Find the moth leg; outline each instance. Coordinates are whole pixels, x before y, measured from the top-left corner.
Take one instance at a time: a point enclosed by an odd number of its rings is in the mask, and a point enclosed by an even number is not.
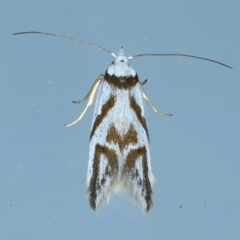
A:
[[[72,122],[68,124],[64,124],[65,127],[69,127],[75,124],[80,121],[85,114],[88,108],[93,105],[94,97],[99,84],[104,79],[104,75],[100,74],[98,78],[96,79],[89,92],[82,100],[78,101],[73,101],[73,103],[79,104],[86,100],[87,99],[89,99],[87,103],[85,108],[81,114],[77,119]]]
[[[146,94],[144,90],[143,85],[146,81],[146,80],[142,83],[140,82],[141,89],[143,96],[143,97],[155,113],[156,113],[160,115],[165,117],[169,117],[173,115],[171,114],[166,114],[159,111],[153,106]]]
[[[141,84],[141,85],[145,85],[146,84],[148,80],[146,78],[143,82],[139,81]]]

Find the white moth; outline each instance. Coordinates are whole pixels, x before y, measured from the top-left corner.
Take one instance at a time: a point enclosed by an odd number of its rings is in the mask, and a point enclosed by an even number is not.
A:
[[[137,73],[131,66],[129,60],[136,57],[145,56],[182,56],[195,58],[209,61],[231,68],[225,64],[209,59],[183,54],[142,54],[126,57],[122,48],[117,56],[109,50],[91,43],[60,35],[40,32],[20,32],[13,35],[32,33],[42,34],[61,37],[86,44],[100,49],[109,53],[115,59],[104,74],[100,74],[84,99],[73,102],[79,104],[88,99],[87,104],[81,115],[74,122],[63,125],[68,127],[73,125],[80,121],[89,107],[93,105],[96,93],[96,98],[94,106],[94,111],[90,137],[89,160],[87,176],[86,180],[88,200],[90,205],[93,210],[98,211],[104,202],[109,201],[112,191],[117,192],[123,189],[130,194],[136,203],[140,204],[144,212],[148,212],[153,204],[153,185],[155,181],[151,168],[148,131],[145,118],[143,101],[144,99],[155,112],[162,116],[168,117],[172,114],[165,114],[159,111],[152,105],[143,88],[144,82],[139,81]]]

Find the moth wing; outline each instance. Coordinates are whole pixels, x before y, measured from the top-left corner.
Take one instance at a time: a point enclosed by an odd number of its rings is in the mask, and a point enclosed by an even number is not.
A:
[[[109,127],[109,125],[115,121],[109,113],[114,107],[115,103],[115,98],[112,94],[112,90],[109,85],[104,80],[99,86],[96,98],[91,131],[90,138],[90,143],[89,160],[87,178],[87,193],[90,206],[93,210],[98,211],[102,204],[106,201],[108,202],[110,198],[111,191],[117,180],[118,172],[118,153],[113,149],[106,145],[106,140],[107,130]]]
[[[140,84],[138,83],[129,90],[117,89],[112,88],[109,84],[103,81],[99,87],[95,103],[96,103],[94,111],[93,122],[90,137],[90,143],[89,162],[87,178],[87,190],[89,203],[93,210],[97,211],[105,200],[109,201],[112,190],[118,191],[122,189],[127,190],[137,203],[141,204],[144,211],[148,211],[153,203],[153,188],[154,178],[151,170],[149,144],[148,133],[144,112],[143,99]]]
[[[144,212],[148,212],[153,204],[153,185],[155,181],[151,168],[150,156],[148,131],[146,121],[144,115],[144,107],[142,94],[141,89],[139,83],[130,91],[130,108],[132,112],[130,114],[132,117],[131,121],[134,129],[137,134],[137,144],[133,145],[130,145],[126,153],[126,158],[124,166],[122,172],[122,177],[124,180],[124,186],[129,193],[137,203],[141,205]]]

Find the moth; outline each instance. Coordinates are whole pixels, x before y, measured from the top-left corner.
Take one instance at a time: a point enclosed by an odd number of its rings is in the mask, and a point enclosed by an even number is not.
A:
[[[109,50],[95,44],[61,35],[48,33],[31,31],[15,33],[14,35],[34,33],[60,37],[89,45],[109,53],[114,59],[104,74],[100,74],[95,81],[86,97],[79,101],[73,101],[76,105],[88,100],[86,106],[80,116],[74,121],[68,124],[64,124],[65,128],[71,126],[80,121],[90,106],[94,105],[93,119],[90,134],[89,161],[86,181],[87,187],[87,193],[89,204],[94,211],[98,211],[104,202],[109,202],[110,198],[112,192],[118,192],[122,190],[130,194],[135,202],[139,204],[142,208],[143,212],[148,212],[153,205],[153,187],[155,180],[151,167],[149,144],[149,135],[144,110],[144,100],[147,102],[154,112],[167,118],[173,114],[166,114],[159,111],[153,106],[145,92],[143,86],[147,80],[143,82],[140,81],[136,71],[130,66],[130,60],[137,57],[150,56],[178,56],[189,57],[213,62],[229,68],[231,67],[218,61],[186,54],[140,54],[126,57],[122,47],[117,56]]]

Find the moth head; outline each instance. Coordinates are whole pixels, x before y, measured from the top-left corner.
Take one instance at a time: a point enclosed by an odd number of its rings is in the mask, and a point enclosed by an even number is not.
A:
[[[115,60],[111,63],[114,64],[126,64],[130,66],[128,58],[126,57],[124,51],[123,52],[123,48],[122,46],[118,54],[115,58]]]
[[[122,47],[119,52],[110,66],[107,70],[108,74],[112,76],[113,75],[117,76],[115,77],[121,77],[119,76],[126,77],[133,76],[133,78],[136,74],[135,70],[130,66],[130,63],[128,58],[126,57]]]

